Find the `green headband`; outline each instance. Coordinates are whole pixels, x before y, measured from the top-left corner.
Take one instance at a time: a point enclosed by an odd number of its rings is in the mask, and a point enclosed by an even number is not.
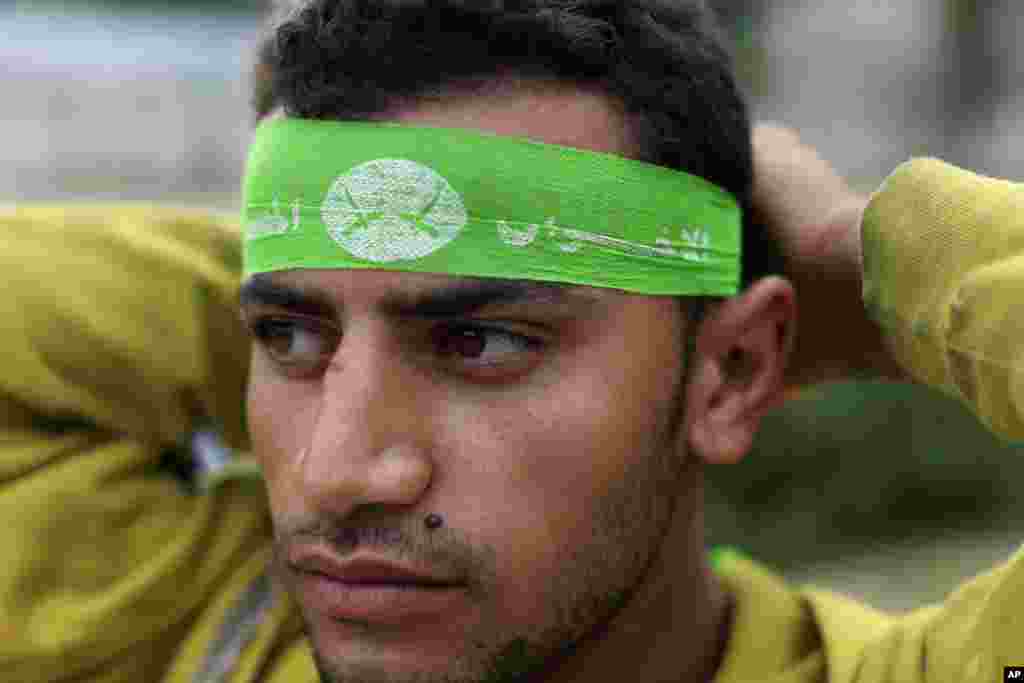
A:
[[[652,295],[731,296],[738,292],[740,277],[741,212],[733,196],[703,179],[659,166],[607,154],[464,130],[381,123],[321,121],[284,118],[261,123],[251,147],[244,186],[245,275],[289,269],[374,269],[571,283]]]

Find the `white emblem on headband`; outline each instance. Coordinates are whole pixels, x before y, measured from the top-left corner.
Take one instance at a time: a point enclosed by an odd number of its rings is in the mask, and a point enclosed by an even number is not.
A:
[[[266,236],[283,234],[292,231],[297,231],[300,225],[301,215],[301,203],[297,198],[292,205],[292,216],[291,221],[282,214],[279,200],[276,196],[273,200],[271,212],[257,219],[248,221],[246,225],[246,239],[255,239]]]
[[[680,232],[680,240],[689,248],[684,250],[681,257],[688,261],[697,262],[705,262],[709,260],[709,251],[711,247],[710,236],[707,230],[703,228],[694,228],[690,231],[683,227]]]
[[[373,262],[386,262],[417,259],[428,255],[452,241],[467,223],[468,216],[462,199],[445,179],[431,168],[410,160],[392,159],[379,159],[360,164],[335,180],[321,206],[321,216],[331,238],[353,256]]]
[[[525,247],[532,243],[537,236],[541,227],[537,224],[528,224],[524,230],[517,230],[511,227],[507,221],[499,220],[497,224],[498,235],[502,242],[509,246],[518,247]],[[554,218],[549,218],[547,222],[550,225],[554,223]]]

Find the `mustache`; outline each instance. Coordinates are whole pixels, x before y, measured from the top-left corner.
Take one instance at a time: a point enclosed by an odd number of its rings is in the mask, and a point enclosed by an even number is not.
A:
[[[276,540],[283,545],[316,543],[326,545],[339,555],[347,555],[363,549],[368,550],[409,553],[414,552],[421,547],[421,543],[414,541],[415,535],[408,532],[409,525],[396,524],[362,523],[354,517],[344,520],[322,519],[298,521],[291,523],[278,524],[275,532]]]
[[[383,549],[388,549],[393,551],[397,548],[408,548],[409,544],[403,532],[397,529],[370,527],[348,527],[333,529],[322,529],[318,527],[312,530],[298,532],[293,537],[297,540],[318,541],[326,543],[341,554],[350,553],[362,548]]]

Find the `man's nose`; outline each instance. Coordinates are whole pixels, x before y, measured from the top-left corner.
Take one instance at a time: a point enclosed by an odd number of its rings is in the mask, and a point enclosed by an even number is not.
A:
[[[366,343],[356,351],[358,340],[349,338],[350,349],[342,349],[343,360],[331,366],[325,373],[319,410],[307,448],[298,461],[297,481],[307,509],[341,519],[361,505],[414,505],[429,487],[432,475],[430,413],[423,404],[429,388],[414,371]]]

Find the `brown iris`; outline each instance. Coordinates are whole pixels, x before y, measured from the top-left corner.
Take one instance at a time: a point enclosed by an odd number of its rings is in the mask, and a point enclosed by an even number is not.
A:
[[[449,328],[441,331],[438,337],[439,351],[444,354],[457,353],[465,357],[476,358],[482,354],[486,346],[486,339],[484,334],[479,331],[467,329],[455,329]]]

